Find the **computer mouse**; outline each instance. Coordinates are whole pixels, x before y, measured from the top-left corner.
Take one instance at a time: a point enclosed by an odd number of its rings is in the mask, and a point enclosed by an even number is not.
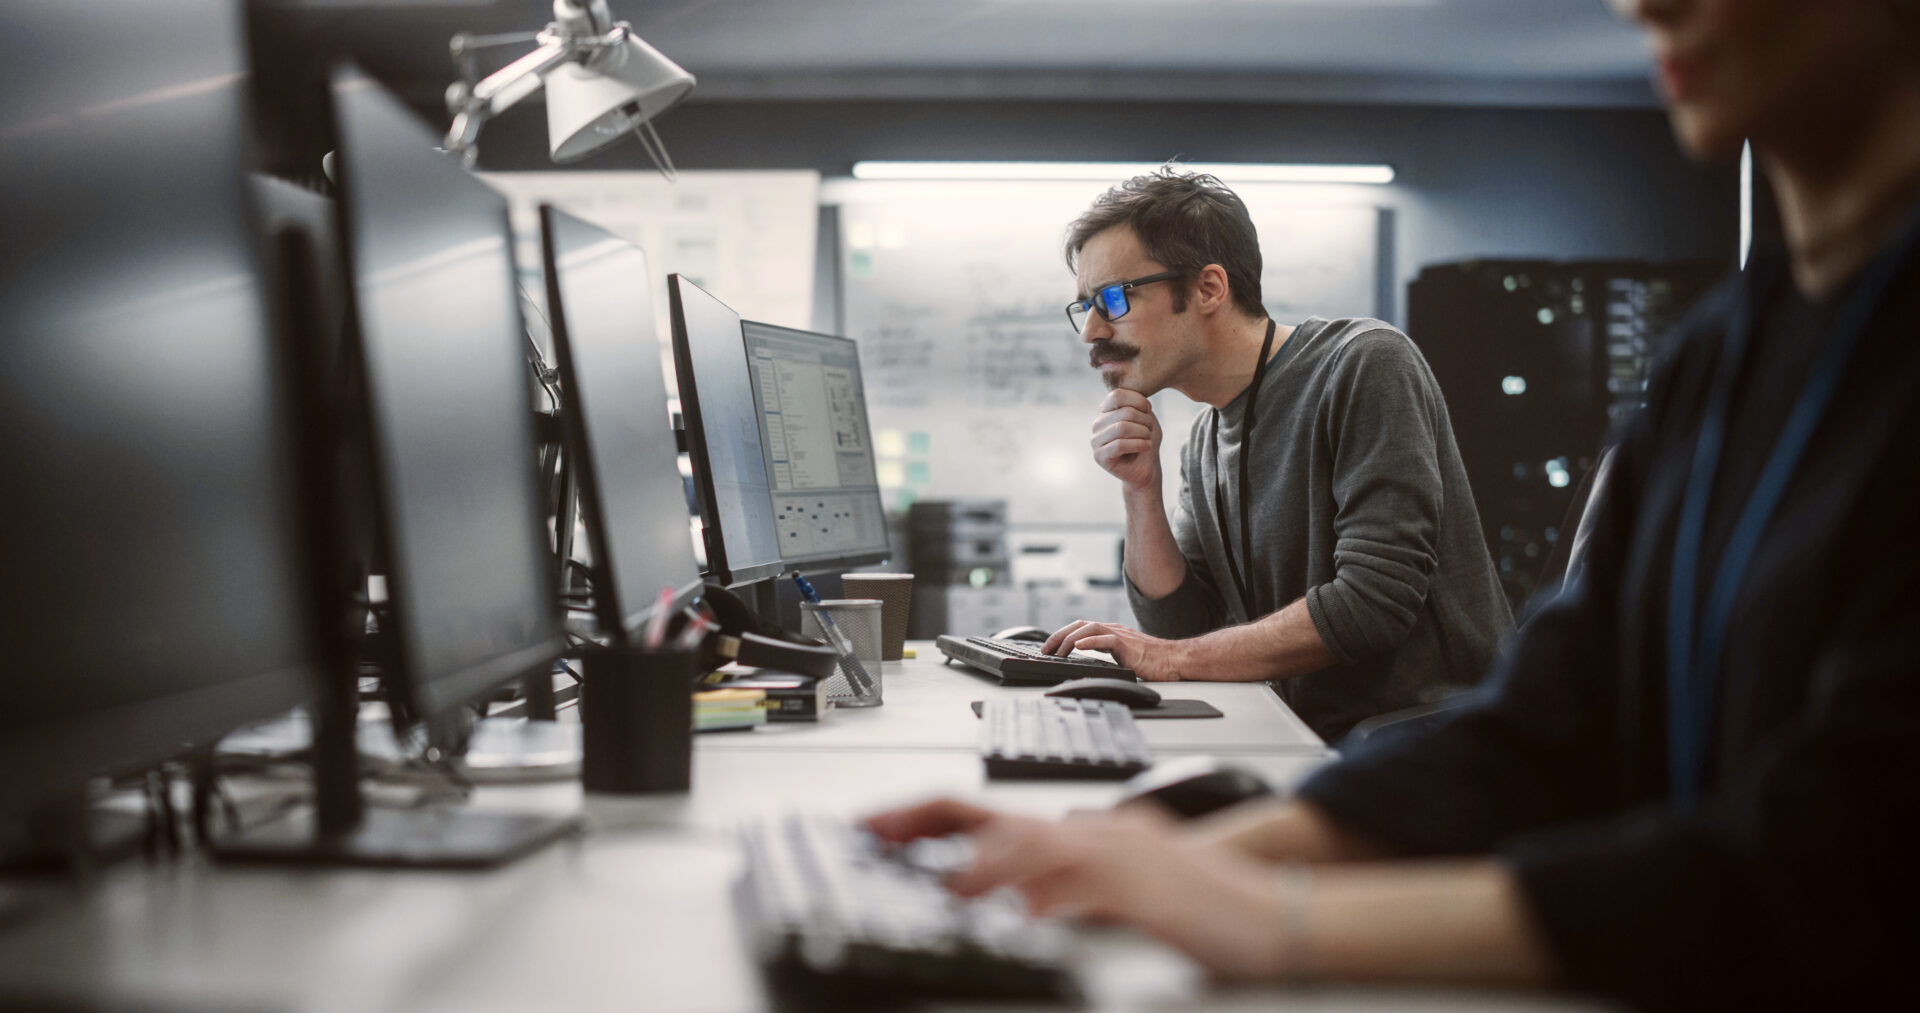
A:
[[[1254,798],[1275,795],[1274,788],[1258,775],[1246,768],[1222,762],[1213,757],[1197,756],[1164,761],[1131,779],[1122,786],[1122,796],[1116,806],[1145,801],[1158,805],[1183,819],[1192,819]]]
[[[991,639],[1006,639],[1044,643],[1050,636],[1049,632],[1036,627],[1023,625],[1005,628],[993,634]]]
[[[1105,700],[1124,704],[1131,708],[1142,708],[1158,706],[1162,696],[1155,690],[1141,683],[1122,679],[1093,677],[1073,680],[1061,683],[1045,692],[1045,696]]]

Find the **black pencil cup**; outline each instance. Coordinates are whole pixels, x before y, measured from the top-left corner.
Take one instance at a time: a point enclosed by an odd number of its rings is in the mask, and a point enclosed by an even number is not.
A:
[[[600,648],[589,650],[582,658],[584,683],[581,694],[583,733],[582,781],[586,791],[619,794],[684,792],[690,789],[693,715],[692,681],[700,656],[697,651]]]

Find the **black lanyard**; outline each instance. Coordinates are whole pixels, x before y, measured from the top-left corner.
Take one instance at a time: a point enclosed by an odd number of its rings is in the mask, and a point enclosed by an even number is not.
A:
[[[1670,576],[1666,651],[1670,793],[1675,806],[1685,813],[1696,807],[1705,783],[1705,751],[1711,732],[1721,678],[1723,643],[1742,579],[1821,418],[1833,400],[1854,351],[1920,237],[1920,216],[1914,217],[1888,252],[1871,264],[1837,314],[1822,351],[1728,536],[1696,625],[1696,599],[1705,517],[1730,420],[1731,401],[1742,359],[1751,344],[1755,308],[1771,289],[1753,270],[1745,280],[1745,291],[1727,333],[1727,347],[1713,381],[1703,425],[1696,442],[1676,533]]]
[[[1243,420],[1238,479],[1240,543],[1241,551],[1248,554],[1247,573],[1252,573],[1250,527],[1250,494],[1249,459],[1253,427],[1257,419],[1257,401],[1268,366],[1268,357],[1278,324],[1270,319],[1248,394],[1248,400]],[[1253,618],[1253,605],[1246,580],[1235,559],[1234,546],[1227,533],[1223,483],[1217,482],[1214,489],[1215,510],[1229,571],[1248,620]],[[1219,410],[1212,419],[1212,441],[1217,458],[1219,451]]]

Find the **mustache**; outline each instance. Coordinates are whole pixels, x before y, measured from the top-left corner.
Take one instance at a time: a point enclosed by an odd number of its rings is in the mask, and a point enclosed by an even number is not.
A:
[[[1092,343],[1089,349],[1088,358],[1090,368],[1098,368],[1103,362],[1114,361],[1128,361],[1138,356],[1140,349],[1136,346],[1130,345],[1110,339],[1101,339]]]

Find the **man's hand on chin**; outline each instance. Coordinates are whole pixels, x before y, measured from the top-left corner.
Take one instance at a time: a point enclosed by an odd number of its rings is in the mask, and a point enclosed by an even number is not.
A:
[[[1159,454],[1162,432],[1149,400],[1137,392],[1121,388],[1111,392],[1102,403],[1092,426],[1091,448],[1097,464],[1120,480],[1127,489],[1159,489]]]
[[[1175,681],[1184,677],[1189,642],[1154,637],[1124,625],[1077,619],[1053,633],[1041,648],[1045,653],[1065,656],[1076,649],[1100,651],[1110,654],[1116,662],[1133,670],[1142,681]]]

